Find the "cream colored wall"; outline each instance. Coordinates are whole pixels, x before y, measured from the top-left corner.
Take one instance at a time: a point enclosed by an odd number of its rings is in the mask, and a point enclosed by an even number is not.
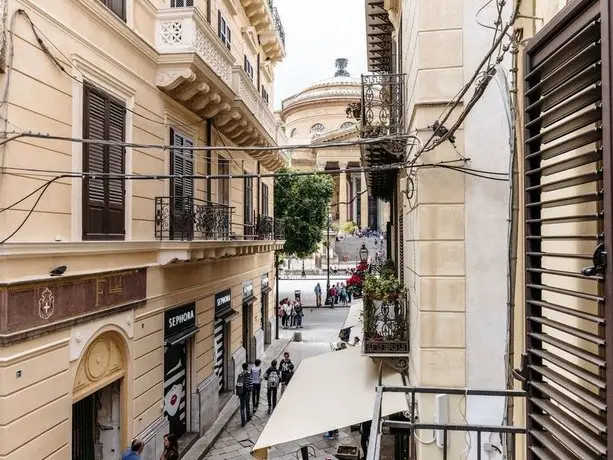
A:
[[[84,77],[126,102],[135,113],[127,113],[126,140],[139,143],[164,144],[169,142],[169,129],[174,126],[194,138],[196,146],[205,144],[204,124],[177,103],[164,95],[155,87],[155,55],[152,31],[154,9],[149,0],[135,0],[133,10],[134,30],[117,18],[98,1],[88,7],[101,16],[96,18],[90,11],[71,0],[57,0],[51,10],[45,2],[25,0],[11,0],[10,10],[26,5],[34,23],[70,60],[76,55],[82,63],[68,60],[56,52],[56,56],[69,73],[82,72]],[[40,49],[26,21],[18,18],[15,30],[14,57],[8,113],[9,122],[22,129],[59,135],[80,137],[82,132],[81,103],[83,85],[58,70]],[[81,241],[80,205],[81,179],[62,179],[51,185],[24,226],[10,241],[26,242]],[[4,165],[9,168],[26,167],[70,171],[81,167],[82,148],[81,144],[46,140],[20,139],[5,145]],[[154,196],[169,196],[169,180],[127,182],[126,212],[128,216],[126,240],[152,240],[154,236]],[[134,148],[127,150],[126,172],[138,174],[165,174],[169,172],[169,153],[163,150]],[[7,171],[0,179],[0,206],[8,205],[23,197],[24,193],[42,185],[49,178],[19,175]],[[239,16],[228,17],[233,29],[232,48],[238,63],[242,66],[242,55],[249,52],[239,29],[249,23],[242,11]],[[0,215],[0,228],[12,231],[33,205],[36,196]],[[205,173],[204,152],[194,152],[196,173]],[[232,194],[235,205],[242,203],[241,187],[233,180],[237,194]],[[204,183],[196,180],[196,198],[204,198]],[[232,153],[232,158],[254,165],[254,159]],[[212,10],[212,22],[215,27],[217,19],[215,6]],[[225,2],[219,0],[217,6],[226,12]],[[165,7],[168,2],[157,1],[158,6]],[[242,213],[242,205],[236,209]]]
[[[419,169],[415,181],[415,197],[409,202],[404,194],[400,212],[404,213],[404,263],[405,283],[409,291],[410,331],[411,342],[410,379],[415,386],[466,387],[465,263],[464,252],[464,177],[452,171],[439,169]],[[442,0],[438,2],[420,0],[403,2],[403,71],[406,75],[406,109],[407,132],[417,131],[419,137],[424,141],[432,134],[427,128],[439,115],[463,83],[462,62],[462,0]],[[449,143],[444,143],[431,152],[424,153],[420,159],[425,163],[457,159],[458,155]],[[467,410],[463,398],[449,397],[450,422],[462,423],[461,411]],[[432,420],[434,401],[431,396],[422,396],[419,403],[420,420]],[[437,458],[441,455],[439,447],[419,443],[420,456]],[[450,433],[450,452],[460,452],[464,444],[464,436],[457,433]],[[456,135],[458,151],[463,151],[463,134],[461,129]]]
[[[10,348],[0,348],[0,427],[0,459],[25,460],[47,458],[57,460],[69,458],[70,423],[72,402],[72,378],[69,370],[68,353],[69,331],[65,330],[37,339],[27,341]]]

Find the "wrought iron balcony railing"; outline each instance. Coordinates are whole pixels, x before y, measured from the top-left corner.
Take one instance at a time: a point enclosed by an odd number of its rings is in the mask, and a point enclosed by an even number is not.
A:
[[[366,355],[407,355],[409,351],[408,316],[405,302],[401,299],[385,300],[372,300],[368,298],[364,298],[363,309],[363,353]]]
[[[405,80],[405,74],[370,74],[362,76],[362,97],[361,101],[362,119],[362,138],[368,138],[394,135],[404,133],[404,121],[403,104]]]
[[[280,38],[284,48],[286,44],[285,34],[282,22],[280,16],[276,7],[272,7],[272,11],[274,22],[274,27],[279,35]]]
[[[155,238],[159,240],[226,240],[232,238],[232,216],[234,212],[234,208],[224,205],[201,200],[192,197],[170,196],[168,197],[155,197]]]
[[[525,456],[516,454],[516,438],[526,433],[526,427],[509,425],[513,421],[504,420],[502,424],[482,425],[468,423],[459,424],[451,421],[429,421],[427,414],[420,414],[418,410],[418,398],[437,395],[443,395],[470,398],[507,399],[526,398],[526,392],[519,390],[484,390],[453,388],[409,387],[383,387],[380,380],[376,390],[376,396],[367,453],[366,460],[378,460],[381,456],[382,441],[384,429],[389,429],[391,434],[402,439],[402,452],[399,458],[414,460],[425,457],[419,454],[418,446],[423,445],[417,434],[424,431],[434,432],[434,440],[440,452],[429,450],[429,458],[446,460],[458,458],[458,445],[451,442],[452,433],[475,433],[470,450],[476,454],[471,457],[479,460],[489,458],[506,458],[510,460],[516,460]],[[409,411],[401,417],[382,417],[383,398],[385,393],[402,393],[406,394]],[[501,457],[492,457],[495,450]],[[536,455],[540,458],[552,458],[554,457]],[[496,434],[496,441],[492,441],[492,434]]]
[[[259,239],[274,239],[274,217],[261,215],[257,217],[256,224],[256,233]]]
[[[284,240],[285,238],[285,222],[281,219],[275,218],[274,221],[274,239],[277,240]]]

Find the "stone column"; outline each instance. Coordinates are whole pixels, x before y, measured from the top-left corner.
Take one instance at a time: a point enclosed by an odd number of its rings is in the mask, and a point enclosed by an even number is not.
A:
[[[369,196],[368,192],[364,192],[360,197],[361,203],[361,222],[357,224],[362,228],[366,228],[368,225],[368,196]],[[361,175],[361,192],[367,189],[366,175],[363,172]]]
[[[344,171],[339,174],[339,191],[338,195],[339,211],[339,224],[341,225],[347,222],[347,204],[346,204],[348,200],[347,195],[347,175],[345,171]],[[347,162],[339,162],[339,169],[344,170],[347,168]]]

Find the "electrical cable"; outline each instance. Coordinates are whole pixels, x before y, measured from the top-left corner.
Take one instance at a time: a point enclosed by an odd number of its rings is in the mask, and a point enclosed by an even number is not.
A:
[[[18,137],[34,138],[99,145],[105,145],[120,146],[126,148],[172,150],[177,149],[177,145],[135,143],[112,141],[100,139],[88,139],[31,132],[21,132],[5,131],[4,134],[12,134]],[[295,145],[274,146],[181,146],[181,150],[196,151],[217,151],[221,150],[246,152],[255,151],[300,150],[312,150],[314,147],[310,144],[293,144]],[[317,149],[321,149],[345,147],[353,147],[361,145],[367,145],[390,141],[406,140],[410,139],[418,141],[418,137],[411,135],[394,135],[375,138],[366,138],[350,141],[343,141],[318,144]]]
[[[28,14],[25,10],[20,9],[16,11],[27,19],[36,38],[41,48],[41,51],[49,57],[53,61],[60,71],[67,75],[71,79],[82,85],[93,89],[97,89],[97,87],[85,81],[80,80],[68,72],[65,67],[51,52],[39,36],[44,37],[49,43],[64,59],[67,66],[74,67],[71,63],[71,59],[64,53],[46,36],[42,30],[35,25]],[[169,124],[164,121],[157,120],[139,113],[132,109],[125,107],[125,110],[147,121],[164,126],[170,126]],[[195,123],[174,124],[171,126],[179,127],[188,127],[201,126],[205,119],[201,119]]]

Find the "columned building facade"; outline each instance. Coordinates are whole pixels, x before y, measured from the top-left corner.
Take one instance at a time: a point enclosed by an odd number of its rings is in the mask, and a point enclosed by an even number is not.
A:
[[[358,227],[385,230],[388,214],[386,205],[367,193],[365,174],[360,172],[350,173],[343,171],[348,168],[360,168],[362,165],[359,145],[349,147],[321,148],[321,144],[328,143],[353,141],[359,138],[359,121],[347,115],[350,104],[358,104],[361,99],[361,83],[359,78],[353,78],[346,69],[348,61],[341,58],[336,60],[336,71],[334,77],[318,82],[284,100],[282,106],[281,117],[285,124],[285,130],[289,144],[311,144],[313,148],[309,150],[293,151],[291,158],[292,167],[303,171],[322,170],[342,170],[334,176],[335,190],[331,205],[332,221],[340,225],[353,221]]]

